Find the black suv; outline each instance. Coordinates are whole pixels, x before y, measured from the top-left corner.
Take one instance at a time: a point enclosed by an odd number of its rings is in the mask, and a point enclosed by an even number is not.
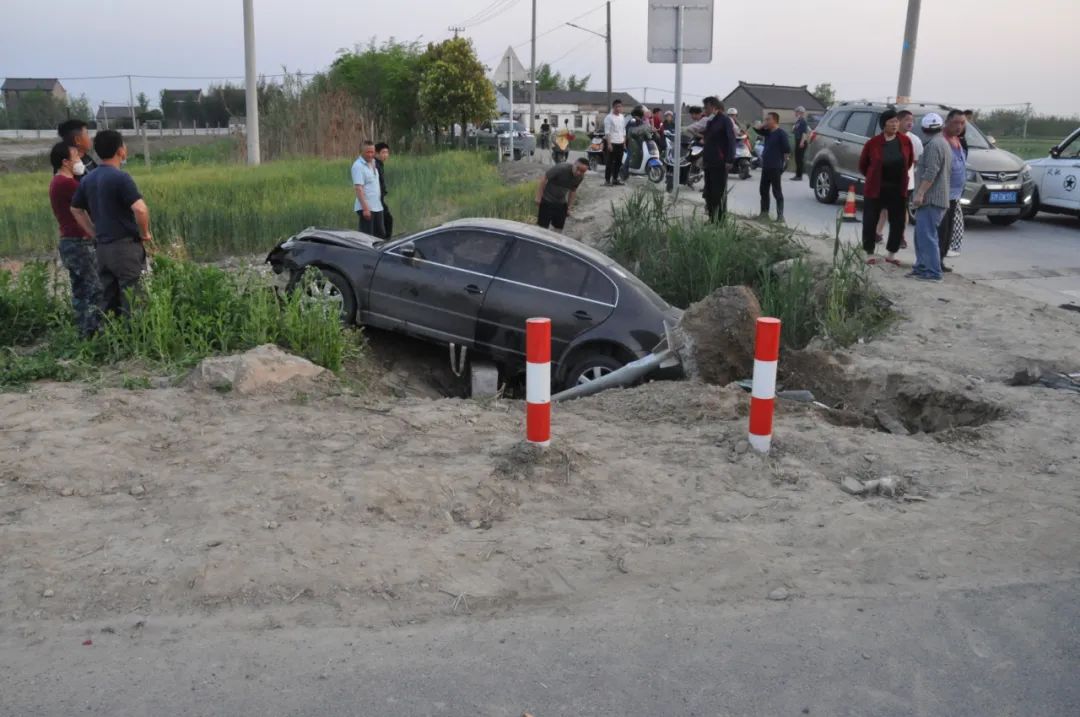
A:
[[[916,119],[913,133],[925,142],[921,127],[921,118],[932,111],[945,118],[951,108],[945,105],[916,103],[895,105],[869,102],[842,102],[828,110],[812,133],[806,156],[807,165],[811,168],[809,180],[817,201],[824,203],[834,203],[845,195],[852,184],[861,199],[864,179],[858,170],[858,161],[865,142],[879,131],[879,116],[888,108],[911,111]],[[1029,166],[1017,156],[996,148],[974,124],[969,122],[967,126],[966,139],[969,149],[966,183],[961,203],[965,216],[985,216],[994,224],[1009,225],[1017,221],[1030,208],[1034,186]]]

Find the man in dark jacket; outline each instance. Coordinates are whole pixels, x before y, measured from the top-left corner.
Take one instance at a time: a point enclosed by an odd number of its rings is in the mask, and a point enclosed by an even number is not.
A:
[[[804,159],[810,135],[810,129],[806,118],[806,111],[804,107],[800,106],[795,109],[796,121],[793,127],[794,143],[795,171],[794,175],[791,179],[797,181],[802,180],[804,172]]]
[[[383,238],[388,239],[392,236],[393,222],[393,217],[386,202],[386,198],[388,193],[385,176],[385,163],[388,159],[390,155],[390,149],[388,144],[380,142],[375,145],[376,153],[376,158],[375,160],[379,176],[381,199],[383,207],[384,234]]]
[[[720,222],[725,214],[727,182],[727,165],[735,156],[735,140],[732,122],[725,116],[723,104],[715,97],[709,96],[703,102],[706,115],[712,115],[704,131],[703,165],[704,171],[704,196],[707,214],[711,222]]]
[[[70,119],[61,123],[58,127],[58,135],[62,141],[78,149],[84,168],[84,173],[76,176],[76,182],[99,166],[91,154],[92,141],[88,132],[88,126],[85,121],[78,119]]]
[[[761,208],[761,219],[769,219],[770,200],[769,195],[770,187],[777,203],[777,222],[784,222],[784,199],[782,189],[782,175],[792,150],[786,133],[779,125],[779,115],[775,112],[769,112],[766,116],[764,131],[764,146],[761,160],[762,164],[760,184]]]

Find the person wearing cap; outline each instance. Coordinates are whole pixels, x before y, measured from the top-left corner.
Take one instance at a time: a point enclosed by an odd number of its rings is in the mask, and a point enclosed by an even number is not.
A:
[[[921,123],[923,133],[928,140],[916,169],[917,185],[912,204],[916,211],[915,245],[916,261],[908,277],[930,281],[941,281],[943,277],[941,263],[939,235],[939,226],[949,206],[950,180],[952,169],[952,151],[949,143],[941,133],[944,123],[939,114],[931,112],[924,116]]]
[[[806,149],[809,141],[810,129],[805,117],[806,111],[803,106],[798,106],[795,110],[796,121],[793,127],[794,144],[795,174],[791,179],[797,181],[802,180],[804,171],[804,164]]]
[[[908,175],[914,163],[914,152],[911,140],[900,132],[900,123],[897,112],[890,108],[882,113],[879,121],[882,131],[870,139],[863,147],[859,161],[859,171],[865,177],[862,237],[863,250],[868,254],[867,264],[875,264],[878,260],[874,255],[878,222],[883,210],[887,213],[890,228],[885,261],[900,266],[895,254],[900,250],[905,226],[906,200],[908,189]]]

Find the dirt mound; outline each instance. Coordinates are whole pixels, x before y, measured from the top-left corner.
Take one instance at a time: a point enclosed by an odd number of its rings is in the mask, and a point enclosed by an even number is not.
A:
[[[326,370],[303,358],[287,353],[275,345],[267,344],[240,354],[203,359],[192,371],[185,382],[188,387],[195,389],[209,389],[221,392],[234,391],[241,394],[251,394],[275,388],[287,383],[315,379],[325,374]]]
[[[698,377],[709,384],[724,385],[753,375],[755,322],[762,314],[758,300],[749,288],[742,286],[720,288],[686,310],[679,324],[679,331],[686,343],[686,349],[681,353],[687,375]]]
[[[702,384],[696,381],[680,382],[661,381],[625,389],[610,390],[574,403],[575,410],[582,409],[604,416],[634,416],[637,420],[648,423],[664,422],[679,425],[686,425],[703,421],[732,420],[745,414],[748,404],[746,394],[741,389]]]

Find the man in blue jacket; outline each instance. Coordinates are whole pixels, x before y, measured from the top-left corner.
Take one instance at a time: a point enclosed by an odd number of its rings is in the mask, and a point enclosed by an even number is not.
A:
[[[782,189],[782,176],[791,152],[791,146],[786,133],[779,125],[779,115],[775,112],[769,112],[766,116],[764,129],[761,133],[764,137],[764,143],[760,184],[761,210],[761,219],[768,219],[770,206],[769,192],[771,187],[777,205],[777,222],[784,222],[784,199]]]
[[[703,102],[706,115],[712,115],[704,132],[703,164],[704,172],[704,196],[709,222],[720,222],[725,214],[727,182],[727,165],[735,156],[735,141],[733,125],[724,112],[724,105],[715,97],[709,96]]]

